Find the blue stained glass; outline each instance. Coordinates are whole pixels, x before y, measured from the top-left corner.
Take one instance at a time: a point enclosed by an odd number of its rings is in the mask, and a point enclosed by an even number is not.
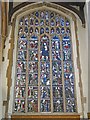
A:
[[[44,32],[44,28],[41,28],[40,30],[40,34],[43,34]]]
[[[33,35],[30,39],[31,40],[38,40],[37,36]]]
[[[63,103],[63,99],[59,98],[61,99],[54,99],[53,102],[53,111],[56,112],[64,112]]]
[[[66,98],[74,98],[74,86],[72,86],[69,84],[68,83],[66,87],[65,85],[65,92]]]
[[[52,50],[60,50],[60,41],[52,41]]]
[[[30,31],[30,33],[33,33],[33,28],[31,26]]]
[[[41,45],[40,49],[41,47],[41,53],[40,51],[41,54],[40,59],[43,60],[49,60],[49,41],[47,36],[43,36],[41,39],[40,47]]]
[[[46,31],[46,33],[49,33],[49,28],[47,26]]]
[[[21,18],[19,22],[19,25],[23,25],[23,18]]]
[[[36,18],[37,17],[39,17],[39,12],[37,10],[35,13]]]
[[[53,26],[55,25],[54,20],[51,20],[50,25]]]
[[[56,28],[56,33],[59,34],[60,34],[60,29],[58,28]]]
[[[52,60],[57,61],[57,60],[61,60],[61,58],[60,51],[56,50],[58,51],[54,50],[52,52]]]
[[[60,18],[60,25],[63,26],[64,26],[64,19],[62,18]]]
[[[39,24],[39,22],[37,18],[35,21],[35,25],[38,26]]]
[[[63,60],[66,61],[71,61],[72,60],[71,51],[72,50],[63,50]]]
[[[50,100],[41,100],[40,109],[41,112],[50,112],[51,111],[51,107]]]
[[[29,79],[28,84],[30,85],[37,86],[38,84],[38,73],[29,73]],[[36,70],[36,72],[37,72],[37,71]]]
[[[56,36],[54,36],[52,40],[55,41],[59,41],[59,38]]]
[[[61,28],[61,34],[64,34],[65,32],[64,28]]]
[[[37,51],[31,50],[29,50],[29,60],[33,61],[37,61],[38,59],[38,51],[36,50]]]
[[[26,40],[26,35],[24,34],[20,36],[20,39],[25,40]]]
[[[64,78],[67,79],[74,79],[74,77],[72,73],[64,73]]]
[[[25,18],[25,24],[26,26],[30,23],[28,23],[28,18],[29,17]]]
[[[53,85],[60,85],[62,82],[62,71],[61,62],[59,61],[55,62],[57,61],[53,61],[52,63],[52,67],[53,77]]]
[[[49,26],[49,20],[45,20],[45,25]]]
[[[40,77],[41,79],[41,84],[44,85],[50,85],[50,80],[49,76],[50,78],[49,74],[43,73],[42,72]]]
[[[48,20],[49,18],[49,12],[47,10],[45,13],[45,19]]]
[[[74,86],[74,79],[65,79],[65,86]]]
[[[41,99],[50,99],[50,87],[46,87],[45,85],[45,87],[43,86],[40,88],[41,92]]]
[[[25,27],[24,31],[27,35],[28,33],[28,29],[29,28]]]
[[[15,93],[15,98],[14,111],[19,112],[26,112],[26,108],[27,106],[27,112],[38,112],[38,107],[40,107],[40,112],[51,112],[51,91],[53,96],[53,112],[59,112],[57,113],[64,112],[76,112],[75,93],[74,78],[74,74],[72,56],[72,48],[71,37],[70,21],[62,16],[55,12],[44,10],[37,10],[24,17],[19,20],[18,37],[18,48],[16,70]],[[38,89],[40,92],[40,97],[38,100]],[[49,35],[53,36],[50,41],[49,36],[51,36]],[[26,107],[25,104],[27,100],[27,105]],[[52,69],[52,75],[50,70],[50,69]],[[26,82],[28,86],[26,88]],[[40,106],[37,106],[39,102]],[[51,90],[51,85],[52,87],[52,91]],[[64,79],[63,83],[62,79]],[[64,109],[64,105],[66,106]],[[59,39],[62,38],[62,40]],[[39,76],[38,74],[39,71]],[[64,94],[63,92],[64,89]],[[64,96],[62,95],[65,94]]]
[[[73,98],[67,98],[66,101],[66,112],[76,112],[75,99]]]
[[[17,112],[25,112],[25,100],[22,100],[18,99],[20,100],[15,100],[15,105],[14,110]]]
[[[52,69],[56,74],[59,70],[59,72],[62,71],[61,62],[59,61],[55,62],[57,61],[53,61],[52,63],[53,67],[52,65]]]
[[[40,24],[41,26],[44,25],[44,20],[40,20]]]
[[[51,28],[51,33],[52,35],[55,31],[54,28]]]
[[[18,52],[18,59],[21,60],[26,60],[27,56],[27,51],[22,51],[24,50]]]
[[[34,33],[39,34],[39,30],[36,26],[35,31],[36,32]]]
[[[38,62],[36,62],[32,61],[34,62],[29,62],[29,72],[31,73],[35,72],[33,73],[39,73],[37,72],[38,70]]]
[[[41,62],[40,67],[41,65],[41,72],[44,73],[44,72],[49,73],[50,69],[50,64],[47,62]]]
[[[70,29],[68,27],[66,30],[67,35],[68,34],[70,34]]]
[[[63,49],[70,49],[71,48],[71,44],[70,40],[66,39],[63,39],[62,43],[63,47]]]
[[[54,17],[54,13],[53,12],[50,14],[50,18]]]
[[[70,23],[67,19],[66,24],[67,27],[68,25],[69,27]]]
[[[65,72],[69,73],[73,71],[73,67],[72,62],[64,62],[64,72]]]

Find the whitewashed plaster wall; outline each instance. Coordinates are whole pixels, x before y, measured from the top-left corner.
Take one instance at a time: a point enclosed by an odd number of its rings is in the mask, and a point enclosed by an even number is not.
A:
[[[87,36],[88,32],[87,23],[87,18],[86,13],[87,15],[86,9],[86,5],[84,8],[85,16],[86,24],[86,28],[83,28],[81,23],[79,19],[77,19],[77,29],[79,44],[79,48],[80,58],[81,72],[81,76],[83,87],[83,94],[85,98],[86,96],[86,103],[84,103],[84,117],[86,118],[87,117],[88,109],[88,40]]]
[[[2,119],[2,78],[1,75],[2,77],[1,70],[2,60],[2,56],[1,43],[1,2],[0,5],[0,120]]]
[[[89,1],[88,4],[87,12],[88,20],[88,112],[90,112],[90,11],[89,13],[90,9],[90,1],[88,0]]]
[[[4,61],[2,63],[2,74],[1,72],[2,76],[2,101],[7,101],[7,76],[6,78],[7,68],[9,63],[8,58],[8,51],[10,47],[10,42],[9,44],[11,32],[11,28],[12,27],[8,26],[8,37],[6,39],[5,46],[5,50],[4,48],[3,53]],[[5,106],[2,106],[2,118],[5,118]],[[0,94],[0,96],[1,96],[1,95]]]

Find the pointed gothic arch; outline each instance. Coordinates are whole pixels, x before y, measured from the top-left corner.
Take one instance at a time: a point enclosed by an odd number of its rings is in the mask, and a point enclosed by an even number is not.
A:
[[[62,12],[55,8],[51,7],[49,8],[47,5],[47,3],[43,5],[41,4],[39,4],[31,5],[30,10],[29,7],[28,6],[28,10],[26,7],[25,9],[27,9],[27,15],[29,14],[29,10],[30,12],[30,13],[36,10],[32,8],[35,7],[36,9],[37,11],[37,9],[41,10],[45,9],[46,11],[48,8],[48,11],[53,11],[58,14],[65,17],[65,19],[69,19],[71,26],[70,30],[71,29],[71,37],[72,35],[71,40],[73,38],[74,41],[72,41],[72,44],[74,48],[73,49],[74,52],[72,52],[74,58],[78,55],[73,53],[77,50],[75,50],[76,46],[74,46],[73,42],[77,42],[75,41],[76,37],[75,39],[75,33],[74,23],[72,19],[72,18],[76,19],[75,18],[71,12],[69,17],[69,15],[66,15],[67,11],[66,10],[62,8],[62,11],[64,12]],[[11,89],[14,90],[14,84],[15,76],[16,74],[15,73],[15,69],[16,65],[15,67],[16,59],[15,57],[16,55],[16,51],[15,53],[16,49],[17,49],[16,42],[18,34],[17,35],[17,30],[20,30],[18,28],[18,24],[21,17],[25,15],[26,15],[26,12],[24,9],[23,10],[22,9],[18,15],[18,12],[16,16],[18,17],[15,17],[14,15],[15,21],[16,19],[15,35],[14,41],[15,49],[14,48],[15,56],[14,55],[13,57],[13,64],[14,62],[13,66],[14,80],[12,77],[12,85]],[[77,69],[76,66],[75,64],[76,64],[75,62],[74,64],[74,68]],[[10,104],[13,100],[11,97],[10,100],[11,98],[10,102]],[[9,111],[11,109],[11,112],[12,110],[9,106]],[[78,70],[75,70],[75,75],[76,73],[76,71]],[[75,77],[78,78],[78,76]],[[13,96],[13,95],[11,92],[12,96]],[[25,11],[25,12],[21,12],[24,11]],[[73,29],[74,31],[72,32]],[[39,34],[38,37],[40,34],[39,32]],[[74,17],[71,17],[72,16]],[[24,33],[24,30],[23,31]],[[49,35],[50,37],[50,34]]]

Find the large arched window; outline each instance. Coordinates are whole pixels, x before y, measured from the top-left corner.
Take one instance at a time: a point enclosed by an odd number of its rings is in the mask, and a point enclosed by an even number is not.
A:
[[[56,12],[50,10],[42,9],[44,10],[40,10],[34,11],[27,15],[25,15],[19,20],[18,29],[17,50],[16,74],[14,96],[14,112],[27,113],[27,112],[32,113],[32,112],[39,113],[51,113],[74,112],[78,111],[76,109],[75,87],[74,69],[73,64],[72,45],[71,34],[71,28],[69,19],[62,15]]]

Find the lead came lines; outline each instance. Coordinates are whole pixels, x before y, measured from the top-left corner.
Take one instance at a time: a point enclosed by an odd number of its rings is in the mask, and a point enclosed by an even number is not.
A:
[[[75,91],[73,91],[74,86],[73,77],[74,75],[71,69],[71,66],[73,70],[72,59],[71,44],[68,39],[64,39],[65,37],[69,38],[71,37],[70,32],[70,23],[68,19],[62,16],[55,12],[44,10],[39,10],[33,12],[26,16],[21,18],[19,22],[19,33],[18,35],[20,39],[18,41],[18,48],[17,69],[17,74],[15,86],[15,103],[14,108],[15,112],[28,112],[49,113],[49,112],[53,113],[70,112],[75,112],[76,110],[75,101],[74,97]],[[26,88],[22,86],[21,83],[26,86]],[[25,102],[24,104],[23,98],[25,97]],[[25,43],[27,47],[26,49],[25,47]],[[27,91],[22,90],[25,88],[26,90]],[[71,108],[69,105],[67,104],[71,104]],[[17,85],[19,82],[19,86]],[[20,97],[20,95],[24,97]],[[25,111],[24,111],[24,107],[25,107]],[[64,109],[63,107],[64,104]]]

